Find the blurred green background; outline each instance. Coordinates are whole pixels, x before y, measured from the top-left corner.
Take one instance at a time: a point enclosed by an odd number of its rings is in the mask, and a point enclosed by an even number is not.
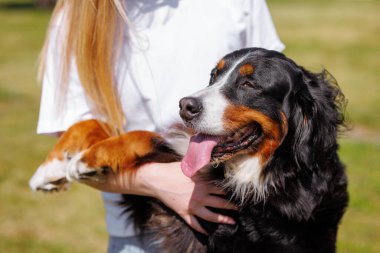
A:
[[[51,12],[50,10],[36,9],[32,1],[22,0],[13,1],[0,0],[0,171],[0,252],[105,252],[107,239],[102,202],[97,192],[77,184],[68,192],[50,195],[34,194],[29,190],[27,182],[54,142],[54,138],[36,135],[35,131],[39,107],[40,87],[36,82],[36,63]],[[338,242],[338,252],[380,252],[380,52],[380,1],[361,0],[267,0],[282,41],[288,46],[284,52],[298,63],[313,71],[318,71],[325,67],[335,76],[349,101],[346,114],[353,129],[341,137],[341,158],[346,163],[349,179],[350,205],[340,227]]]

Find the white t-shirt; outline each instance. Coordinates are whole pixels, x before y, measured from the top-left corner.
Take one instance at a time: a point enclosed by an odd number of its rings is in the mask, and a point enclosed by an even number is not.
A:
[[[163,0],[159,1],[143,0],[126,0],[127,13],[137,34],[126,43],[120,55],[117,65],[116,77],[121,104],[127,120],[126,131],[138,129],[155,131],[159,132],[172,122],[179,119],[178,108],[179,99],[207,86],[210,72],[219,59],[229,52],[245,47],[260,47],[280,51],[285,48],[278,38],[267,7],[264,0]],[[64,111],[58,114],[55,108],[55,92],[58,88],[58,76],[57,72],[59,59],[59,44],[51,43],[48,52],[42,91],[40,110],[37,132],[41,134],[51,134],[65,130],[76,122],[94,117],[86,100],[85,95],[80,83],[74,61],[69,78],[69,87]],[[123,209],[116,204],[120,198],[120,194],[102,193],[106,210],[107,229],[110,235],[122,237],[135,235],[132,224],[125,225],[126,216],[121,215]],[[57,35],[57,29],[52,28],[52,40]]]

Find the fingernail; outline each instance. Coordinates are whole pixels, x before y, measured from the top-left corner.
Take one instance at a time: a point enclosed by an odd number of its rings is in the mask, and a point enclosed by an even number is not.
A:
[[[226,220],[227,224],[235,225],[236,223],[233,219],[229,218]]]

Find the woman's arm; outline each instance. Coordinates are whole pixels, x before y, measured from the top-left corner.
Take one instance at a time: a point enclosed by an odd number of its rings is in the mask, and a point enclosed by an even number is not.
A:
[[[232,218],[210,211],[206,206],[225,209],[236,209],[238,208],[225,199],[214,195],[224,195],[223,191],[212,185],[195,178],[188,178],[181,173],[179,161],[172,163],[151,163],[143,165],[133,174],[128,173],[120,174],[111,174],[105,183],[100,183],[90,180],[85,183],[91,186],[102,191],[129,194],[148,196],[157,198],[183,218],[189,225],[199,232],[206,234],[206,232],[200,225],[195,217],[196,216],[208,221],[218,223],[235,224]]]
[[[188,178],[182,172],[179,162],[165,163],[149,163],[136,167],[136,157],[143,157],[151,155],[160,148],[156,146],[159,135],[146,131],[135,131],[116,137],[109,138],[99,123],[94,120],[87,120],[75,124],[62,134],[41,168],[36,172],[37,182],[32,183],[35,189],[46,188],[46,184],[54,184],[57,180],[57,173],[53,173],[57,166],[50,166],[57,159],[68,166],[67,171],[61,171],[60,175],[66,175],[70,182],[78,180],[103,191],[146,196],[157,198],[181,216],[188,224],[201,233],[206,233],[199,224],[195,216],[211,222],[233,224],[233,220],[229,217],[210,211],[206,206],[225,209],[236,209],[233,205],[223,198],[216,196],[225,194],[213,185],[195,178]],[[113,172],[108,174],[108,178],[99,182],[95,180],[82,180],[81,173],[94,172],[96,177],[97,172],[101,172],[104,166],[111,168]],[[68,162],[67,157],[73,157]]]

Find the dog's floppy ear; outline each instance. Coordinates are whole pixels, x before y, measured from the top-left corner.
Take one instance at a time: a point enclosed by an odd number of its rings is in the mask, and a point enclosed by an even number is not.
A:
[[[326,155],[331,151],[335,152],[337,147],[336,139],[340,126],[344,126],[344,116],[343,111],[345,104],[345,99],[334,79],[325,69],[320,73],[312,73],[299,66],[299,74],[295,79],[293,99],[294,101],[292,108],[290,119],[293,128],[295,140],[292,145],[296,158],[296,162],[299,168],[306,168],[316,162],[327,158]]]
[[[309,189],[318,189],[319,193],[329,190],[324,182],[330,174],[327,170],[334,168],[334,164],[337,160],[337,149],[338,147],[336,139],[340,125],[343,126],[344,119],[342,111],[345,100],[340,90],[326,70],[319,73],[312,73],[301,67],[294,65],[291,92],[289,93],[283,108],[287,115],[289,128],[283,147],[284,152],[292,153],[291,159],[295,159],[287,162],[293,163],[294,172],[285,174],[288,177],[295,177],[298,179],[292,183],[283,183],[282,187],[286,188],[289,199],[285,201],[284,199],[277,200],[278,208],[286,215],[301,220],[308,220],[312,214],[315,207],[320,201],[319,197]],[[290,205],[286,205],[287,201],[293,203]]]

